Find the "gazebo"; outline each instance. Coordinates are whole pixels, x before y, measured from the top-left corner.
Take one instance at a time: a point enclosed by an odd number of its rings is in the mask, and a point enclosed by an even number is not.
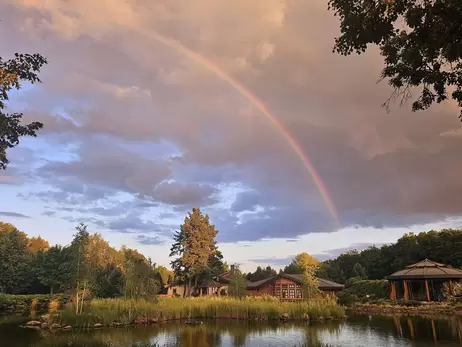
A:
[[[201,296],[207,296],[220,295],[220,289],[222,286],[222,284],[212,279],[208,279],[199,284],[197,288],[199,292],[198,295]]]
[[[426,301],[439,301],[443,286],[446,284],[450,296],[454,295],[454,282],[459,282],[462,278],[462,270],[454,268],[453,267],[426,259],[417,263],[408,266],[404,269],[396,272],[385,278],[390,281],[391,286],[390,299],[397,300],[401,293],[403,300],[418,299],[424,288]]]

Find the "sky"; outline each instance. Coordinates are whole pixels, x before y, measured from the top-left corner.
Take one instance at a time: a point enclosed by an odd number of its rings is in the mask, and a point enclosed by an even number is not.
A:
[[[389,113],[381,106],[393,92],[385,81],[379,82],[383,61],[374,46],[361,56],[345,57],[331,53],[335,38],[339,33],[339,22],[327,8],[327,1],[277,0],[156,0],[9,0],[0,2],[0,55],[7,59],[15,53],[42,53],[49,61],[40,74],[43,84],[24,87],[11,95],[8,112],[24,112],[24,121],[41,121],[46,125],[37,138],[24,138],[19,146],[9,151],[10,166],[0,173],[0,220],[11,223],[31,236],[40,235],[52,243],[69,244],[76,225],[84,221],[91,232],[99,232],[113,245],[135,247],[159,264],[167,265],[172,236],[192,207],[200,207],[219,231],[217,239],[226,261],[251,271],[258,265],[285,266],[297,253],[305,251],[323,260],[353,249],[394,242],[405,233],[462,226],[462,160],[462,128],[455,103],[448,102],[414,114],[408,105],[393,104]]]

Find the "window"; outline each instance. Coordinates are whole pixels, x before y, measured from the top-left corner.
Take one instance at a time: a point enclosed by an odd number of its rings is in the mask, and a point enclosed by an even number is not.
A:
[[[173,288],[173,295],[176,295],[177,293],[177,289],[175,288]]]

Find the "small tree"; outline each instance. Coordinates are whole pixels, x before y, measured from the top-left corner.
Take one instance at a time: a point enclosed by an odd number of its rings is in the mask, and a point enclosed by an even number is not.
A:
[[[237,265],[234,265],[231,270],[230,277],[230,282],[228,286],[228,295],[233,297],[240,298],[245,297],[246,295],[246,288],[245,280],[244,276],[240,270]]]
[[[316,276],[316,273],[319,262],[318,260],[308,254],[304,252],[299,254],[295,257],[294,262],[303,272],[303,285],[302,283],[303,297],[308,300],[309,300],[316,296],[319,292],[319,282]]]

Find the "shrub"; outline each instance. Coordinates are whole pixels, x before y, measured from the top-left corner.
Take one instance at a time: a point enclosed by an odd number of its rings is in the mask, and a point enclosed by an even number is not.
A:
[[[25,313],[32,311],[44,311],[48,310],[51,302],[53,302],[53,306],[57,307],[61,307],[66,304],[69,300],[69,296],[64,294],[52,295],[18,295],[0,294],[0,314]]]
[[[362,303],[380,299],[386,299],[388,296],[388,290],[389,286],[388,281],[384,280],[361,280],[359,281],[355,280],[347,283],[343,291],[338,294],[339,302],[340,304],[349,306],[355,303],[362,302]]]

